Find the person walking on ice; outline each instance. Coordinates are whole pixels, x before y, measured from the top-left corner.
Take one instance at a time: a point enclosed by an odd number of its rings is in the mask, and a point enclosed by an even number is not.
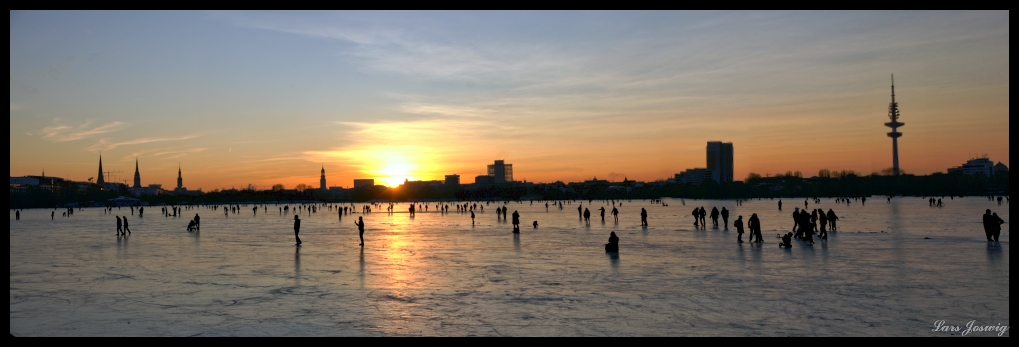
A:
[[[300,221],[299,216],[295,215],[294,218],[294,230],[296,242],[296,245],[301,245],[302,243],[301,239],[299,238],[299,234],[301,223],[301,219]]]

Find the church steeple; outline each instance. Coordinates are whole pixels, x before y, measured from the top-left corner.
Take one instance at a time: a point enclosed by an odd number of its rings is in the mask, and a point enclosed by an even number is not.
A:
[[[323,165],[321,170],[320,185],[320,190],[324,191],[327,190],[326,184],[326,180],[325,175],[324,165]]]
[[[134,183],[133,188],[142,188],[141,183],[141,181],[139,169],[138,159],[136,157],[136,168],[134,176]]]
[[[180,165],[179,164],[178,172],[177,185],[177,189],[183,189],[182,181],[182,177]]]
[[[98,175],[97,182],[96,180],[97,185],[103,185],[105,184],[105,180],[104,178],[102,161],[101,154],[100,155],[99,162]]]

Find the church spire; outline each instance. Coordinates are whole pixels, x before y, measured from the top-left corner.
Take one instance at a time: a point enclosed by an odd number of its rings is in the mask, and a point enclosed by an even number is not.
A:
[[[325,191],[327,190],[326,184],[326,180],[324,166],[323,164],[321,171],[320,184],[320,190]]]
[[[134,176],[134,188],[142,188],[140,175],[138,159],[136,157],[136,168]]]
[[[97,185],[101,185],[105,184],[102,161],[101,153],[100,152],[98,174],[97,182],[96,180]]]

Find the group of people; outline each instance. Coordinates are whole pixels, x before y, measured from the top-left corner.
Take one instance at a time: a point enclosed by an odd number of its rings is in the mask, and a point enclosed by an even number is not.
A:
[[[780,247],[791,248],[791,240],[796,239],[813,244],[815,235],[823,240],[827,239],[829,231],[837,232],[837,222],[839,218],[831,208],[826,212],[818,208],[810,212],[797,208],[793,214],[794,226],[792,231],[782,236]],[[754,213],[744,225],[743,216],[739,216],[732,225],[737,229],[739,243],[743,242],[744,227],[749,228],[750,242],[763,243],[760,218]],[[1004,220],[988,209],[983,217],[983,223],[988,242],[998,242]],[[724,227],[727,231],[730,212],[724,207],[720,210],[714,206],[710,213],[714,228],[720,228],[718,218],[722,218]],[[131,233],[127,216],[117,216],[117,235],[127,236]],[[704,207],[694,208],[695,226],[706,226],[706,219],[709,215]],[[355,223],[359,231],[360,246],[364,245],[365,224],[361,216]],[[512,213],[513,234],[520,234],[520,215],[518,211]],[[200,230],[200,217],[196,214],[186,227],[189,232]],[[613,250],[618,251],[618,237],[613,232],[606,247],[607,251]],[[474,211],[477,205],[456,205],[458,210],[463,212],[470,211],[473,226],[475,217]],[[301,221],[295,214],[294,221],[294,229],[297,246],[302,243],[299,236]],[[648,211],[642,207],[640,214],[642,227],[648,227]],[[508,219],[508,207],[496,207],[497,215],[504,219]],[[591,211],[578,207],[582,218],[589,220]],[[181,212],[183,208],[164,208],[164,214]],[[619,212],[614,203],[611,213],[618,223]],[[337,208],[340,218],[349,210],[345,207]],[[606,210],[603,206],[599,211],[603,222]],[[15,210],[15,218],[20,221],[20,210]],[[932,207],[941,202],[931,198]],[[371,207],[365,205],[364,212],[368,213]],[[113,208],[106,208],[105,212],[111,212]],[[534,221],[534,228],[538,228],[538,222]],[[848,202],[850,199],[841,199],[840,202]],[[448,207],[437,206],[437,208],[444,210]],[[283,207],[282,211],[290,210],[289,207]],[[307,211],[312,212],[314,207],[309,207]],[[74,211],[70,210],[64,214],[68,215]],[[411,206],[412,213],[416,208]],[[562,202],[556,204],[562,207]]]
[[[829,225],[832,232],[837,232],[837,222],[840,218],[830,208],[826,214],[823,210],[815,209],[811,214],[804,210],[800,210],[797,208],[793,215],[794,222],[793,233],[793,238],[805,241],[814,244],[814,235],[818,234],[819,238],[827,241]]]
[[[194,218],[189,222],[187,230],[189,232],[199,232],[200,230],[200,217],[197,213]]]
[[[294,232],[297,246],[302,245],[302,241],[299,236],[301,225],[301,221],[298,215],[294,215]],[[363,236],[365,231],[365,224],[362,217],[358,217],[358,221],[354,223],[358,228],[359,232],[360,246],[364,246],[364,240]],[[196,214],[196,220],[198,217]]]
[[[983,216],[983,225],[988,242],[993,242],[997,243],[1002,229],[1001,225],[1006,222],[995,213],[991,213],[993,212],[988,208]]]
[[[718,229],[719,227],[719,217],[721,217],[723,221],[724,229],[728,231],[730,213],[725,207],[720,211],[714,206],[710,214],[712,221],[713,228]],[[692,214],[694,218],[694,226],[706,228],[707,226],[706,218],[708,214],[704,207],[700,207],[693,210]]]
[[[762,243],[763,239],[760,220],[757,214],[752,214],[746,225],[750,232],[749,241],[753,243]],[[738,235],[738,243],[743,243],[742,237],[744,233],[744,224],[742,216],[738,216],[737,220],[733,222]]]
[[[129,224],[126,215],[122,218],[118,216],[117,219],[117,236],[125,236],[130,234]]]

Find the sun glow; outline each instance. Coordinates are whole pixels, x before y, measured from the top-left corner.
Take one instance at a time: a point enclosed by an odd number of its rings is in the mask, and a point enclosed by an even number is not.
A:
[[[396,187],[404,183],[405,180],[418,180],[412,174],[415,168],[413,165],[403,162],[389,161],[381,170],[377,171],[378,179],[389,187]]]

